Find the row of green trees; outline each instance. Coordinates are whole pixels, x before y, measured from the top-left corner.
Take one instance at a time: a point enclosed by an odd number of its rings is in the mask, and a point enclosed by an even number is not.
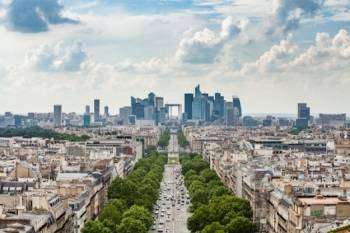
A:
[[[205,161],[197,154],[182,154],[181,156],[182,172],[185,178],[185,184],[189,192],[192,204],[191,209],[192,215],[189,217],[187,222],[188,228],[191,232],[212,233],[252,233],[256,231],[256,226],[251,222],[252,212],[250,204],[247,200],[236,197],[224,185],[214,171],[210,170],[209,164]]]
[[[80,141],[85,141],[89,139],[90,138],[88,135],[84,135],[80,136],[74,134],[60,133],[50,129],[47,129],[36,126],[31,126],[33,127],[26,127],[16,128],[10,127],[4,128],[0,128],[0,137],[11,137],[20,136],[26,138],[37,137],[50,139],[52,138],[56,140]]]
[[[171,130],[167,129],[163,131],[158,142],[158,146],[162,147],[163,148],[167,147],[169,145],[170,135],[170,131]]]
[[[147,233],[153,222],[152,214],[153,206],[158,198],[159,194],[160,182],[162,178],[163,171],[166,160],[166,156],[154,151],[147,157],[140,160],[135,166],[134,170],[125,178],[118,178],[114,179],[108,189],[108,195],[109,201],[102,210],[97,220],[89,221],[83,228],[82,233]]]
[[[182,130],[180,130],[182,129],[178,130],[177,135],[178,142],[180,146],[184,148],[188,146],[189,144],[189,143],[186,138],[185,135],[184,135]]]

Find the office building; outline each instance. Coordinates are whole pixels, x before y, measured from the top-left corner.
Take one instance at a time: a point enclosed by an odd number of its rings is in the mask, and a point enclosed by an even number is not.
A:
[[[198,84],[195,88],[195,95],[193,99],[192,106],[192,119],[195,120],[201,121],[205,121],[209,120],[210,114],[210,106],[208,102],[208,94],[202,94],[200,90],[200,86]]]
[[[94,122],[99,122],[100,120],[100,101],[99,99],[95,99],[94,102]]]
[[[62,124],[62,106],[60,105],[54,105],[54,126],[56,127],[60,127]]]
[[[19,127],[22,126],[23,117],[20,115],[14,115],[14,123],[15,127]]]
[[[310,120],[310,108],[306,106],[308,105],[305,103],[298,103],[298,118],[300,118]]]
[[[90,107],[91,106],[87,105],[85,107],[85,113],[90,115]]]
[[[128,123],[131,125],[135,125],[136,123],[136,116],[134,115],[129,115],[128,118]]]
[[[131,104],[132,114],[136,116],[137,119],[143,119],[144,117],[144,106],[141,102],[137,101],[134,97],[130,97],[132,98]]]
[[[162,97],[156,97],[156,109],[159,110],[164,107],[164,98]]]
[[[244,116],[243,119],[243,126],[248,127],[256,127],[258,125],[258,121],[254,118],[251,116]]]
[[[295,126],[298,128],[303,129],[308,127],[309,126],[310,116],[310,108],[306,106],[308,105],[305,103],[298,103],[298,118],[297,118]]]
[[[236,108],[237,108],[239,117],[243,116],[242,115],[242,110],[240,100],[237,96],[233,96],[233,107]]]
[[[154,108],[155,110],[154,106],[148,105],[150,106],[145,106],[144,109],[144,120],[154,120],[155,118],[154,114],[155,116]]]
[[[131,107],[127,106],[120,108],[119,111],[119,116],[121,120],[123,125],[128,125],[129,123],[129,117],[132,113],[131,112]]]
[[[85,113],[83,116],[83,127],[87,127],[86,128],[90,126],[91,122],[91,118],[90,114]]]
[[[184,96],[184,102],[185,114],[185,118],[190,120],[191,118],[192,120],[192,110],[193,94],[191,93],[185,93]]]
[[[212,116],[213,114],[213,120],[216,120],[224,118],[224,114],[225,104],[224,96],[223,96],[219,93],[215,93],[214,102],[214,106]]]
[[[286,127],[290,125],[290,121],[288,119],[284,118],[279,118],[278,121],[278,125],[281,127]]]
[[[104,116],[108,117],[109,115],[109,108],[110,107],[106,106],[104,108]]]
[[[158,111],[164,107],[164,101],[163,97],[158,97],[152,92],[150,92],[147,97],[147,98],[144,99],[136,98],[132,96],[131,99],[131,113],[136,116],[137,121],[138,120],[151,120],[156,121],[157,114],[159,115]]]
[[[319,114],[319,122],[322,126],[323,127],[327,126],[334,127],[343,127],[346,121],[346,114],[344,113],[342,114]]]
[[[225,124],[227,126],[234,126],[234,110],[233,103],[231,102],[226,102],[225,105],[225,116],[224,114]]]
[[[148,105],[152,106],[156,106],[156,95],[152,92],[148,94]]]
[[[30,120],[34,120],[35,118],[35,113],[31,112],[30,111],[27,115],[27,118]]]

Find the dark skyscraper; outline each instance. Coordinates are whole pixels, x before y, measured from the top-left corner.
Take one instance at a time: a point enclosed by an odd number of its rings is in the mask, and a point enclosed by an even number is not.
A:
[[[136,119],[143,119],[144,117],[144,105],[142,104],[140,99],[136,99],[135,97],[131,97],[131,107],[132,115],[135,115],[136,117]]]
[[[213,114],[213,120],[222,119],[224,116],[225,107],[225,103],[224,96],[223,96],[219,93],[215,93],[214,103]]]
[[[94,121],[97,122],[100,120],[100,101],[99,99],[95,99],[94,102]]]
[[[60,105],[54,105],[54,126],[56,127],[60,127],[62,122],[62,106]]]
[[[22,118],[24,118],[20,115],[14,115],[14,123],[15,127],[20,127],[22,124]]]
[[[298,103],[298,118],[303,118],[309,120],[310,120],[310,108],[306,106],[308,105],[305,103]]]
[[[90,107],[91,106],[87,105],[85,107],[85,112],[86,114],[90,114]]]
[[[238,109],[239,118],[240,117],[242,116],[242,110],[240,100],[237,96],[233,96],[233,107]]]
[[[104,116],[109,116],[109,108],[110,107],[106,106],[104,108]]]
[[[89,127],[91,122],[91,119],[90,114],[85,113],[83,116],[83,127]]]
[[[184,98],[184,105],[186,117],[188,119],[192,119],[192,110],[193,94],[191,93],[185,93]]]
[[[296,127],[299,128],[307,128],[309,126],[310,114],[310,108],[306,106],[308,105],[305,103],[298,103],[298,117],[296,121]]]
[[[155,106],[156,104],[156,95],[152,92],[148,94],[148,104],[152,106]]]

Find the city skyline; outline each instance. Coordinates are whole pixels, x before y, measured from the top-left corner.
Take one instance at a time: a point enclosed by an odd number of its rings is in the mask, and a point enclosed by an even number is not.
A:
[[[208,1],[168,1],[152,0],[139,5],[132,1],[86,0],[82,1],[0,0],[0,35],[2,39],[0,46],[0,92],[3,97],[0,101],[0,111],[27,112],[32,111],[41,112],[48,111],[54,103],[62,104],[67,112],[76,111],[93,98],[102,99],[112,110],[127,105],[130,96],[146,95],[151,90],[173,103],[182,103],[182,93],[188,92],[198,83],[211,94],[219,90],[224,96],[238,95],[245,106],[245,112],[254,113],[276,112],[285,113],[294,113],[295,103],[305,102],[312,106],[312,111],[332,113],[343,112],[350,113],[347,101],[350,97],[348,89],[350,85],[350,35],[350,3],[343,0],[321,0],[289,1],[285,0],[251,1],[236,0]]]
[[[12,114],[16,114],[25,115],[32,112],[39,113],[52,113],[53,106],[57,105],[62,107],[62,113],[75,113],[83,115],[87,113],[87,109],[89,114],[95,114],[94,107],[95,101],[99,102],[97,109],[99,109],[99,113],[100,117],[105,112],[101,112],[101,108],[104,111],[107,106],[109,115],[120,115],[119,109],[126,107],[130,107],[130,97],[134,97],[130,95],[125,104],[120,106],[113,104],[106,103],[103,98],[91,98],[89,101],[91,102],[85,102],[77,109],[71,109],[67,110],[66,106],[69,106],[69,104],[64,104],[60,102],[50,104],[46,110],[36,111],[32,110],[36,108],[34,108],[27,111],[12,111],[8,109],[4,111],[0,111],[0,115],[10,111]],[[245,109],[250,109],[243,99],[244,106],[244,111],[241,112],[241,116],[247,116],[249,115],[257,117],[264,117],[270,115],[277,117],[298,118],[298,112],[296,108],[298,103],[305,103],[305,101],[295,102],[290,112],[276,112],[278,111],[270,112],[257,112],[245,111]],[[182,100],[178,103],[167,101],[167,98],[164,96],[160,98],[164,98],[164,104],[182,104],[182,112],[185,113],[185,106],[184,95],[190,94],[191,90],[187,93],[182,93]],[[344,114],[350,115],[350,113],[346,111],[332,112],[322,111],[315,111],[311,105],[310,115],[317,116],[322,113],[329,114],[346,113]],[[240,96],[235,95],[227,96],[218,91],[211,94],[221,94],[222,97],[230,99]],[[154,92],[146,92],[145,97],[148,94]],[[207,94],[207,90],[203,93]],[[102,105],[99,104],[102,102]],[[239,98],[241,101],[243,100]]]

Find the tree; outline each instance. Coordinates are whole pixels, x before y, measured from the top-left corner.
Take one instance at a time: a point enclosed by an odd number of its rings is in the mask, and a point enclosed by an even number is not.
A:
[[[200,174],[205,180],[205,182],[208,182],[212,180],[219,180],[219,178],[216,173],[208,168],[200,172]]]
[[[248,219],[244,217],[237,217],[233,219],[232,219],[228,225],[226,227],[226,231],[229,233],[254,233],[256,229],[256,226]]]
[[[105,226],[108,226],[111,231],[114,231],[117,224],[120,224],[124,212],[126,208],[124,203],[121,200],[117,199],[112,199],[102,210],[99,215],[99,220],[104,223]]]
[[[152,216],[148,210],[141,206],[133,205],[131,208],[124,213],[123,218],[132,218],[141,221],[145,226],[148,230],[150,228],[153,222],[153,220]]]
[[[202,205],[194,211],[193,215],[192,215],[188,218],[187,223],[188,229],[192,232],[197,232],[202,230],[208,223],[212,222],[212,214],[208,206],[206,205]]]
[[[111,233],[110,229],[104,226],[100,221],[96,220],[97,221],[88,221],[84,226],[81,232],[84,233]]]
[[[202,181],[198,180],[193,180],[193,182],[191,178],[189,178],[186,183],[188,184],[188,191],[189,191],[191,195],[197,190],[199,189],[203,189],[206,188],[204,183]]]
[[[212,222],[212,223],[204,227],[204,229],[200,232],[203,233],[225,233],[225,227],[218,222]]]
[[[185,185],[187,186],[191,186],[191,184],[195,182],[196,181],[197,181],[204,184],[205,182],[204,178],[200,177],[202,176],[197,175],[193,175],[189,177],[187,177],[189,178],[185,180]]]
[[[143,182],[139,188],[138,189],[138,193],[139,193],[143,195],[147,195],[151,197],[156,197],[157,193],[158,193],[157,190],[154,189],[151,185],[151,184]]]
[[[196,209],[199,206],[203,204],[208,204],[209,200],[209,194],[207,190],[203,188],[198,188],[200,189],[195,190],[192,195],[191,200],[192,203],[194,208]]]
[[[122,199],[126,201],[127,206],[131,206],[133,204],[134,200],[137,196],[137,187],[135,183],[127,179],[124,179],[117,177],[112,182],[108,190],[108,196],[110,199],[113,198],[118,198]]]
[[[187,179],[192,176],[195,175],[197,175],[196,171],[195,171],[192,169],[189,170],[189,172],[188,170],[184,176],[185,179]]]
[[[117,232],[120,233],[147,233],[148,230],[146,226],[139,220],[129,217],[125,218],[124,217],[121,223],[117,228]]]
[[[222,186],[217,186],[213,187],[210,191],[210,196],[211,198],[216,197],[218,197],[229,194],[229,192],[226,187]]]
[[[210,207],[215,213],[216,219],[219,221],[223,220],[226,214],[232,211],[236,213],[238,215],[243,216],[249,218],[251,218],[252,214],[252,211],[250,206],[249,201],[230,195],[223,195],[225,196],[216,197],[212,199],[210,203]]]

